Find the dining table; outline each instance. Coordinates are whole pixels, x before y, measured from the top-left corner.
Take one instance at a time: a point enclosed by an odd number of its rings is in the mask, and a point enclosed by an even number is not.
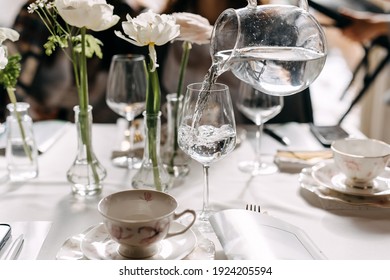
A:
[[[224,158],[212,164],[209,171],[210,189],[210,203],[215,212],[230,209],[245,209],[247,204],[259,205],[262,211],[268,215],[287,222],[303,230],[312,241],[329,260],[362,260],[390,259],[390,208],[375,205],[357,204],[325,200],[313,192],[301,187],[299,179],[302,173],[298,170],[280,170],[273,174],[257,176],[239,171],[238,162],[254,158],[256,126],[252,125],[238,126],[239,142],[234,150]],[[77,143],[77,133],[74,123],[63,123],[61,130],[49,146],[38,156],[39,172],[37,178],[22,182],[10,182],[7,177],[6,160],[5,155],[0,155],[0,223],[8,223],[25,236],[25,245],[18,259],[55,260],[65,241],[102,222],[102,216],[98,213],[97,205],[102,198],[112,193],[132,189],[131,179],[137,170],[113,166],[111,159],[112,152],[118,148],[120,135],[117,124],[92,124],[92,142],[95,154],[107,171],[107,176],[103,182],[103,189],[100,195],[89,197],[74,196],[71,191],[71,186],[66,177],[66,172],[76,157]],[[311,132],[309,124],[290,122],[269,125],[278,134],[288,137],[290,142],[287,147],[266,134],[262,135],[262,160],[273,161],[277,152],[281,150],[300,151],[323,151],[328,149],[321,145]],[[202,208],[203,187],[202,165],[192,159],[189,174],[181,180],[176,182],[167,192],[177,200],[180,210],[188,208],[198,210]],[[210,232],[206,237],[215,244],[215,259],[228,259],[216,235]],[[42,121],[39,130],[51,134],[53,121]],[[347,128],[351,136],[364,137],[358,130]]]

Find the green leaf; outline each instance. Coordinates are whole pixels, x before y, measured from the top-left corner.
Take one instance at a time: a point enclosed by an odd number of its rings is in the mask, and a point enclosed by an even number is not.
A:
[[[57,47],[57,46],[61,48],[67,48],[68,46],[68,40],[66,35],[61,36],[53,35],[48,37],[48,40],[44,45],[46,55],[50,56],[55,50]]]
[[[21,69],[20,61],[22,56],[18,55],[14,55],[9,57],[8,58],[8,62],[6,66],[3,70],[0,70],[0,84],[1,84],[6,88],[13,88],[16,86]]]
[[[86,37],[86,54],[90,59],[95,53],[97,57],[101,59],[102,58],[102,54],[101,47],[103,44],[100,40],[91,35],[87,34]]]

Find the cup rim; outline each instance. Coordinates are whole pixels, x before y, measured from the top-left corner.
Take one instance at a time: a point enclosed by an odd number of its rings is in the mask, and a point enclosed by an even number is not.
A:
[[[383,141],[375,139],[369,138],[362,138],[364,139],[356,138],[344,138],[346,139],[341,139],[333,141],[330,147],[332,151],[341,155],[350,157],[355,158],[380,158],[390,156],[390,145]],[[343,142],[361,142],[364,141],[368,141],[373,143],[377,143],[387,148],[388,151],[376,156],[371,156],[357,155],[353,154],[343,151],[336,147],[337,144]]]
[[[140,61],[145,60],[145,56],[141,54],[127,53],[122,53],[120,54],[115,54],[112,59],[113,60],[121,61],[130,60],[128,59],[135,61]]]
[[[177,200],[172,196],[166,193],[158,191],[145,189],[136,189],[134,190],[126,190],[113,193],[110,194],[104,197],[99,201],[98,206],[98,211],[103,217],[113,221],[125,223],[145,223],[153,221],[162,219],[170,216],[174,213],[177,208],[178,204]],[[109,198],[115,195],[116,196],[120,195],[124,193],[128,193],[131,192],[150,192],[165,196],[171,199],[176,205],[173,210],[167,213],[153,218],[145,219],[134,220],[128,219],[119,219],[105,213],[102,209],[103,203]]]
[[[209,92],[213,92],[229,90],[229,86],[223,83],[214,83],[210,89],[208,89]],[[189,89],[193,91],[202,91],[203,83],[204,82],[195,82],[188,85],[187,84],[187,89]]]

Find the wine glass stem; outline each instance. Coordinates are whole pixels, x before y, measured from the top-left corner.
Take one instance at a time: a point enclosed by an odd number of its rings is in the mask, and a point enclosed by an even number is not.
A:
[[[209,202],[209,179],[208,174],[209,166],[207,165],[203,165],[204,186],[203,193],[203,208],[199,218],[204,221],[207,221],[210,213]]]
[[[257,125],[256,138],[256,144],[255,148],[256,156],[255,161],[258,166],[261,166],[262,162],[261,157],[261,142],[263,131],[263,122],[259,122],[261,123]]]
[[[133,125],[133,119],[127,119],[127,127],[124,132],[123,135],[123,140],[121,146],[121,150],[128,151],[132,150],[133,146],[133,128],[132,123]]]

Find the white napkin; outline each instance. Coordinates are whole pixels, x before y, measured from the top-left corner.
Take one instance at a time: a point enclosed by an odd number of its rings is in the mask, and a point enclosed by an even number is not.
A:
[[[297,227],[265,214],[241,209],[230,209],[221,211],[210,217],[210,222],[221,244],[228,259],[241,260],[270,259],[294,259],[299,260],[322,259],[326,259],[325,255],[320,251],[305,233]]]
[[[282,150],[278,150],[274,158],[275,163],[278,167],[281,172],[292,173],[298,173],[304,168],[313,166],[318,163],[333,157],[332,152],[329,148],[324,150],[308,151]]]

